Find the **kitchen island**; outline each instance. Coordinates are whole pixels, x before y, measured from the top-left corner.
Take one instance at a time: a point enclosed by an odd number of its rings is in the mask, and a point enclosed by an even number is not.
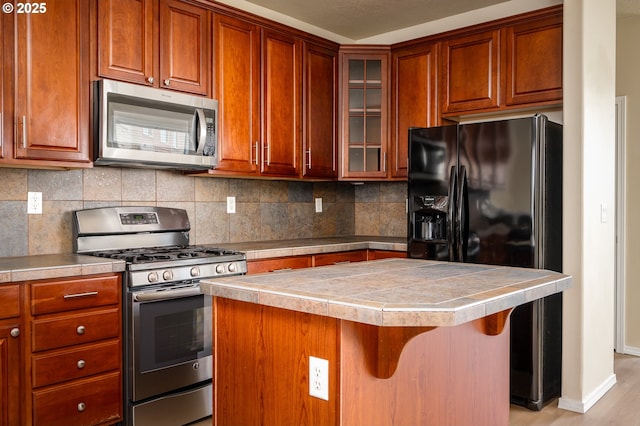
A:
[[[374,261],[201,281],[203,291],[214,296],[214,425],[266,424],[351,425],[507,425],[509,417],[509,315],[513,307],[568,289],[571,280],[569,276],[545,270],[451,263],[412,259],[387,259]],[[311,396],[309,357],[328,360],[328,384],[318,386],[328,390],[327,400]]]

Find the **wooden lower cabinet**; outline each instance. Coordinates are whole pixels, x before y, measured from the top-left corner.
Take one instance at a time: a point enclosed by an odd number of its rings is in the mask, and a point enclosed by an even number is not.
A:
[[[22,323],[20,315],[20,289],[17,284],[0,285],[0,408],[0,425],[22,425],[20,413],[20,394],[17,390],[20,386],[21,370],[22,364],[21,360],[22,328]]]
[[[113,424],[122,421],[122,334],[121,279],[119,275],[102,275],[104,276],[79,277],[28,282],[29,298],[29,335],[28,343],[29,367],[27,380],[28,410],[34,425],[94,425]]]
[[[331,265],[345,263],[367,261],[367,250],[353,250],[353,251],[319,254],[313,255],[314,262],[313,266],[318,266]]]
[[[37,390],[33,392],[34,424],[50,426],[89,425],[107,424],[121,420],[121,414],[122,395],[120,391],[122,384],[120,370],[106,374],[92,377],[55,386]]]
[[[251,260],[247,262],[248,273],[275,272],[281,270],[287,270],[314,267],[344,263],[356,262],[388,258],[402,258],[406,257],[406,252],[387,250],[359,249],[361,250],[356,250],[308,255],[279,257]]]
[[[273,272],[283,270],[307,268],[312,266],[312,256],[288,256],[286,257],[279,257],[263,259],[251,260],[247,262],[248,274],[266,272]]]

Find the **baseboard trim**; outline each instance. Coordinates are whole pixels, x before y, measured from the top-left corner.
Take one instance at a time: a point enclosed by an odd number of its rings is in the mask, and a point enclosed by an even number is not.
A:
[[[636,347],[626,346],[624,346],[624,351],[623,353],[627,355],[640,356],[640,348]]]
[[[560,398],[558,404],[558,408],[583,414],[585,413],[603,397],[616,383],[616,375],[612,374],[586,397],[584,401],[580,401],[569,398],[563,397]]]

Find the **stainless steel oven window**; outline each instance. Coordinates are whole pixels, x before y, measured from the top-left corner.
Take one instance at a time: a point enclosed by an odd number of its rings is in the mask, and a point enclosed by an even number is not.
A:
[[[211,355],[211,297],[203,295],[141,303],[134,303],[135,345],[136,374],[141,374],[197,360]]]

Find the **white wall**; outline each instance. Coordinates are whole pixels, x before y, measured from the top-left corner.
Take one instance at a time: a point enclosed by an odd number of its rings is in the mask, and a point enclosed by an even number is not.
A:
[[[615,382],[613,367],[614,293],[614,273],[615,143],[615,2],[598,0],[564,0],[564,102],[564,188],[563,255],[564,271],[574,276],[573,287],[564,293],[563,356],[563,388],[559,407],[585,413]],[[603,205],[609,210],[609,221],[602,223],[600,210]]]
[[[640,242],[636,236],[640,235],[640,224],[635,220],[638,216],[637,212],[640,207],[640,192],[637,185],[640,180],[640,145],[638,141],[640,137],[640,75],[640,55],[638,55],[638,42],[640,38],[640,16],[621,17],[617,22],[616,95],[627,97],[626,158],[626,244],[625,249],[626,253],[625,320],[624,352],[640,354],[640,290],[640,262],[635,261],[640,257]]]

